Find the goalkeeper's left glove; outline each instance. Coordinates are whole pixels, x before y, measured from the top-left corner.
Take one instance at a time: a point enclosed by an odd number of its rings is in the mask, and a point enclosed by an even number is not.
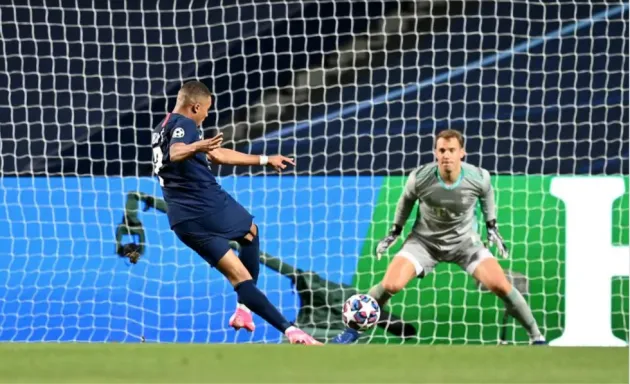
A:
[[[506,258],[509,256],[507,247],[503,239],[499,233],[496,223],[496,220],[491,220],[486,223],[487,233],[487,238],[490,246],[494,244],[497,246],[500,257]]]
[[[402,227],[398,225],[394,224],[388,235],[384,238],[377,244],[376,251],[377,260],[380,260],[382,256],[387,250],[389,248],[394,244],[400,235],[402,231]]]

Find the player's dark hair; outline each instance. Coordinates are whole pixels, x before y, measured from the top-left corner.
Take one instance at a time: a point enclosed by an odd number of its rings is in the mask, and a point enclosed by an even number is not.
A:
[[[446,129],[448,130],[441,131],[437,136],[435,140],[435,146],[437,146],[437,141],[441,138],[445,139],[446,140],[454,138],[456,138],[462,148],[464,148],[464,138],[462,134],[458,131],[453,129]]]
[[[212,95],[209,89],[206,85],[199,81],[189,81],[182,86],[180,90],[180,95],[185,98],[182,102],[189,103],[195,103],[201,98],[211,97]]]

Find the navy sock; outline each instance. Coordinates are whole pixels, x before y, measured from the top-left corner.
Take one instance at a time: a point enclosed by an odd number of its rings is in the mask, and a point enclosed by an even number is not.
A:
[[[252,277],[254,284],[257,284],[260,268],[259,235],[254,237],[252,242],[243,241],[243,244],[241,244],[239,255],[241,261],[246,268],[249,272]]]
[[[239,253],[239,257],[241,261],[252,277],[253,283],[257,284],[260,269],[259,236],[258,234],[254,239],[250,242],[246,240],[242,241],[241,246]],[[244,304],[239,296],[238,301],[239,304]]]
[[[250,310],[258,315],[270,324],[275,328],[284,333],[291,325],[278,310],[278,309],[274,307],[263,293],[257,288],[252,280],[246,280],[236,285],[234,289],[237,293],[240,302],[248,307]]]

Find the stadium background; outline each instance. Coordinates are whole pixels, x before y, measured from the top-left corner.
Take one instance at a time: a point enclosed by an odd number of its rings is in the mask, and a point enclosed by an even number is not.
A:
[[[141,263],[129,269],[114,253],[114,232],[123,214],[126,192],[136,190],[159,196],[159,189],[151,176],[150,130],[171,106],[182,79],[202,78],[217,93],[217,105],[206,126],[223,128],[239,150],[292,153],[298,157],[297,174],[279,178],[221,166],[222,185],[255,213],[263,232],[263,250],[301,268],[317,272],[328,280],[367,288],[386,263],[373,264],[368,249],[388,225],[383,206],[394,204],[404,174],[419,164],[431,161],[432,134],[445,127],[461,129],[467,136],[468,161],[490,169],[500,190],[502,226],[514,247],[512,259],[503,265],[529,276],[534,313],[553,339],[562,329],[563,206],[547,194],[551,174],[628,175],[628,81],[627,70],[627,4],[617,2],[565,3],[451,2],[431,8],[432,16],[411,24],[418,33],[390,36],[386,48],[347,63],[342,75],[331,75],[320,86],[300,86],[296,74],[315,71],[325,63],[342,60],[324,55],[366,34],[380,17],[414,2],[323,2],[288,5],[282,2],[258,5],[230,0],[211,12],[174,14],[172,1],[129,4],[112,3],[79,13],[73,3],[45,12],[34,12],[25,7],[1,13],[5,69],[0,79],[0,137],[2,141],[2,179],[0,221],[0,339],[26,341],[55,340],[108,341],[213,341],[280,341],[280,335],[262,324],[253,335],[237,335],[225,327],[237,299],[229,286],[172,237],[163,214],[142,213],[149,246]],[[422,342],[496,342],[499,317],[496,300],[476,292],[464,274],[446,266],[416,289],[394,301],[393,311],[419,323]],[[594,22],[532,48],[440,82],[425,82],[449,71],[563,27],[566,19],[586,19],[613,7],[625,7],[606,22]],[[262,139],[262,120],[267,134],[287,122],[313,120],[340,107],[375,98],[405,84],[419,84],[418,90],[339,118]],[[264,288],[290,319],[295,317],[299,302],[288,279],[263,269]],[[617,336],[628,341],[628,278],[613,281],[613,328]],[[628,245],[628,192],[613,207],[613,244]],[[150,27],[145,34],[127,33],[129,25]],[[295,99],[290,108],[280,108],[282,95]],[[529,226],[515,226],[519,219],[536,221]],[[158,12],[129,12],[139,6]],[[32,28],[16,28],[13,23],[32,24]],[[267,106],[261,117],[258,105]]]

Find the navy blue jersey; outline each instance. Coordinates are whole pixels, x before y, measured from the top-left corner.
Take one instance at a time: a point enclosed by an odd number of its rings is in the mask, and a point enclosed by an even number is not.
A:
[[[198,153],[185,160],[171,163],[169,154],[170,146],[176,143],[190,144],[203,138],[203,130],[196,126],[195,122],[191,119],[179,114],[171,113],[154,129],[152,137],[153,158],[154,170],[159,179],[168,208],[167,213],[171,227],[181,222],[194,219],[202,216],[217,214],[232,204],[237,203],[221,188],[211,171],[209,162],[205,153]]]

